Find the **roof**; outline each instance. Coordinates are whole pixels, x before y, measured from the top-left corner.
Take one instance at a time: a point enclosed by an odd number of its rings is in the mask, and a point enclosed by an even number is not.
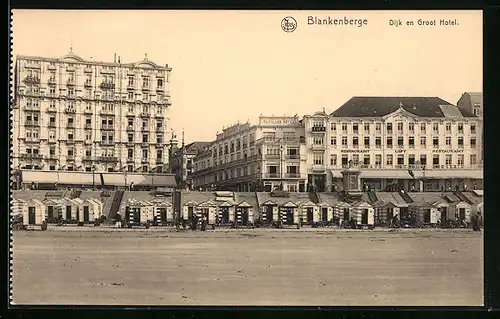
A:
[[[330,115],[338,117],[383,117],[396,111],[401,107],[406,111],[420,117],[448,117],[445,115],[453,111],[450,106],[457,107],[452,104],[438,97],[353,97],[345,103]],[[464,114],[464,111],[457,108],[458,112],[463,116],[474,116],[471,114]],[[454,109],[452,115],[457,115]],[[445,113],[441,106],[445,106]]]
[[[196,154],[201,151],[205,148],[211,145],[214,142],[203,142],[197,141],[199,142],[193,142],[185,146],[186,152],[187,153],[192,153]]]

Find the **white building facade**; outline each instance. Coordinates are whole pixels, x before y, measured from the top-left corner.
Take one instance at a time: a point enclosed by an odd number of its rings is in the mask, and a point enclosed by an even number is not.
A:
[[[425,191],[435,191],[452,188],[482,188],[483,171],[482,166],[482,119],[439,98],[385,97],[353,97],[330,116],[322,111],[303,118],[305,130],[308,182],[313,184],[321,191],[341,188],[341,171],[350,165],[360,167],[362,181],[379,190],[386,190],[392,187]]]
[[[104,62],[87,61],[71,52],[60,58],[50,58],[26,56],[18,56],[14,72],[15,80],[15,93],[13,107],[13,157],[14,167],[26,170],[107,171],[152,172],[163,172],[168,163],[167,134],[167,111],[171,104],[168,84],[172,68],[155,64],[146,58],[138,63]]]
[[[214,188],[241,191],[270,190],[281,188],[289,192],[305,191],[307,171],[305,152],[304,127],[298,117],[270,117],[260,116],[258,125],[244,124],[237,124],[224,129],[204,152],[200,152],[193,160],[194,166],[193,180],[195,188]]]

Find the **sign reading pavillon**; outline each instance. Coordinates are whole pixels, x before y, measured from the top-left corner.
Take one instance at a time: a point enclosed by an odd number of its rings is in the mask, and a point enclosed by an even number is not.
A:
[[[299,123],[299,121],[297,117],[260,117],[259,122],[260,125],[291,125]]]

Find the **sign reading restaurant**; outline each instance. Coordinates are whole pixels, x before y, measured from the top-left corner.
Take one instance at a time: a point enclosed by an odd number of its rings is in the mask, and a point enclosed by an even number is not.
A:
[[[464,150],[463,149],[455,150],[445,150],[442,149],[438,150],[433,150],[433,153],[464,153]]]
[[[368,153],[371,151],[367,149],[348,149],[346,150],[341,150],[341,153]]]

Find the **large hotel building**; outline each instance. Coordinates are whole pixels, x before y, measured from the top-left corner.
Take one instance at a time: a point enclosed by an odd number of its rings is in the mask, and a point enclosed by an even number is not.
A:
[[[401,189],[427,191],[436,191],[467,187],[482,189],[483,170],[482,113],[482,99],[479,105],[477,97],[471,102],[464,102],[458,107],[436,97],[353,97],[331,114],[320,112],[305,116],[302,121],[295,120],[293,127],[287,126],[267,128],[266,123],[283,122],[279,120],[265,119],[264,126],[262,117],[259,126],[239,125],[228,129],[219,135],[211,148],[194,158],[195,171],[194,176],[195,186],[203,187],[215,183],[222,187],[250,183],[252,178],[262,180],[266,189],[275,188],[285,176],[284,189],[290,191],[305,191],[308,185],[313,185],[319,191],[342,190],[342,171],[351,166],[359,169],[362,182],[377,190]],[[232,155],[240,150],[240,145],[246,146],[247,154],[244,160]],[[293,134],[293,143],[279,142],[288,140],[286,134]],[[254,142],[248,150],[246,142]],[[286,156],[280,156],[280,146]]]
[[[114,172],[118,171],[137,172],[165,172],[168,164],[167,110],[171,104],[168,86],[171,69],[167,66],[160,66],[145,58],[137,63],[105,62],[87,61],[71,52],[60,58],[50,58],[26,56],[17,56],[14,75],[13,131],[12,135],[14,168],[25,170],[82,171]]]
[[[304,191],[307,174],[305,151],[304,128],[298,117],[268,117],[260,116],[258,124],[254,125],[247,123],[234,125],[225,129],[216,136],[216,140],[210,144],[193,159],[194,171],[192,175],[193,185],[196,189],[224,189],[242,191],[272,190],[282,186],[286,190],[291,192]]]

